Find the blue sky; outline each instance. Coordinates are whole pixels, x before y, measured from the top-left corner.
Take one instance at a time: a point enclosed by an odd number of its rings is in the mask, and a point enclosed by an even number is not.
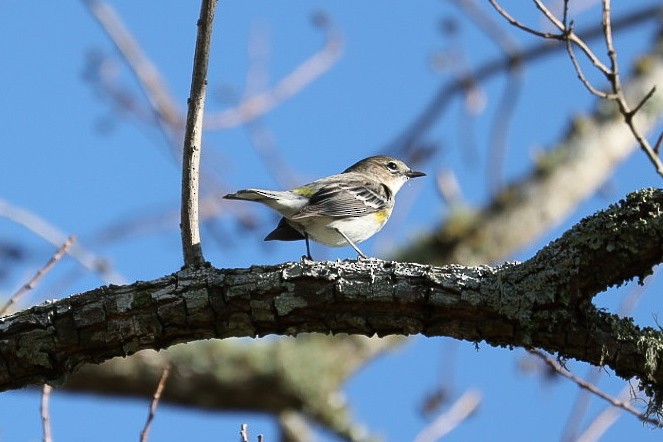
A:
[[[152,279],[177,270],[181,265],[178,219],[166,215],[179,211],[180,169],[159,131],[130,115],[115,112],[108,101],[84,80],[87,61],[94,52],[116,57],[114,47],[81,2],[43,2],[32,4],[10,0],[0,3],[0,49],[1,127],[0,198],[37,214],[65,234],[77,234],[81,245],[109,262],[127,282]],[[447,2],[377,2],[267,1],[221,2],[218,9],[210,66],[208,112],[226,109],[228,96],[242,96],[246,80],[249,40],[259,33],[268,40],[267,84],[273,84],[321,47],[323,35],[311,25],[311,13],[324,10],[343,36],[345,45],[342,59],[310,86],[259,120],[259,127],[266,130],[291,173],[287,178],[300,183],[341,171],[359,159],[379,152],[404,130],[451,73],[431,70],[429,61],[440,52],[457,54],[452,70],[475,66],[500,54],[496,46]],[[518,369],[524,352],[438,338],[413,338],[410,343],[368,365],[348,382],[345,391],[358,419],[390,441],[409,441],[427,424],[418,409],[425,395],[452,377],[452,396],[477,387],[484,397],[479,411],[449,436],[449,440],[558,440],[578,387],[563,380],[548,382]],[[421,167],[430,177],[415,180],[401,191],[393,218],[381,233],[361,246],[368,254],[383,257],[436,224],[447,212],[435,189],[435,173],[446,168],[455,171],[468,204],[479,205],[491,198],[485,180],[490,129],[505,78],[499,76],[481,85],[487,104],[474,123],[475,153],[461,136],[463,102],[456,98],[424,139],[441,145],[438,155]],[[515,178],[530,169],[534,151],[551,147],[564,131],[569,116],[591,110],[593,101],[575,77],[568,60],[560,53],[527,68],[520,100],[509,133],[505,178]],[[188,96],[198,5],[191,2],[119,1],[112,3],[151,60],[156,64],[182,110]],[[277,219],[270,211],[233,201],[219,215],[219,221],[202,230],[205,257],[218,267],[243,267],[298,259],[305,252],[303,243],[264,243],[262,239]],[[52,406],[55,441],[110,441],[137,438],[147,412],[147,402],[68,395],[55,391]],[[244,127],[206,134],[202,164],[219,193],[246,187],[280,188],[280,181],[253,146]],[[160,407],[150,440],[233,440],[242,422],[248,422],[253,433],[275,434],[271,421],[260,415],[208,413],[166,406]],[[524,259],[581,218],[639,188],[661,184],[643,154],[637,153],[624,163],[600,194],[583,203],[570,219],[510,259]],[[0,394],[0,441],[40,440],[39,395],[30,390]],[[0,218],[0,241],[23,244],[28,254],[0,282],[0,297],[6,296],[48,259],[54,247],[18,225]],[[100,276],[83,271],[72,259],[65,259],[26,300],[26,305],[103,285]],[[151,217],[160,214],[159,228],[109,244],[98,242],[98,232],[129,218]],[[618,34],[616,42],[624,68],[652,39],[653,27],[649,24]],[[655,440],[661,436],[625,415],[609,431],[604,440]],[[634,314],[639,325],[652,325],[662,306],[655,296],[661,284],[656,278]],[[108,66],[117,76],[117,85],[141,99],[136,83],[121,59]],[[355,258],[352,249],[331,249],[313,244],[313,254],[317,259]],[[241,210],[260,221],[254,230],[242,231],[231,218]],[[602,306],[613,310],[629,286],[597,297]],[[529,3],[513,11],[533,25],[542,23]],[[607,372],[600,386],[616,394],[624,383]],[[459,30],[453,37],[439,31],[442,20],[457,20]],[[523,46],[538,43],[533,37],[505,28]],[[578,17],[578,26],[594,21],[600,12],[593,9]],[[571,362],[569,366],[582,374],[587,366]],[[604,406],[594,399],[593,414]],[[652,3],[638,0],[627,7]],[[615,4],[615,14],[627,6]]]

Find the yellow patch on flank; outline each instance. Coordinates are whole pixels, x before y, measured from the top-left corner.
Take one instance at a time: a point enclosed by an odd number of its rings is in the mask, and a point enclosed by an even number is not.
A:
[[[293,193],[306,197],[311,197],[315,192],[310,188],[306,186],[303,186],[292,190]]]
[[[380,224],[381,224],[385,223],[388,219],[390,215],[391,210],[383,210],[379,211],[374,213],[374,214],[376,221]]]

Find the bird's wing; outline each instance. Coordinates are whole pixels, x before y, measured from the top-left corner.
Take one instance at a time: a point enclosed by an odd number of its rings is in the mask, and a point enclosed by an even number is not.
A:
[[[312,195],[307,205],[291,218],[298,219],[314,216],[342,217],[351,216],[360,216],[384,210],[392,204],[391,193],[387,187],[379,183],[366,180],[352,180],[341,184],[335,183],[325,185]]]

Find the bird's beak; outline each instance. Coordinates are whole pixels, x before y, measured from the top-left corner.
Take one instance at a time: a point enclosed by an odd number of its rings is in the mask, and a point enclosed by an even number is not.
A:
[[[409,171],[404,174],[409,178],[413,178],[417,177],[426,176],[426,173],[418,171],[409,170]]]

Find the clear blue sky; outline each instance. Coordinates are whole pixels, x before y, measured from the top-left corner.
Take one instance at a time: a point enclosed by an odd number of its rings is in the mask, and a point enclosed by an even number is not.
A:
[[[84,80],[87,61],[94,52],[116,56],[114,47],[81,2],[42,2],[33,5],[11,0],[0,3],[0,147],[0,198],[40,216],[66,234],[77,234],[81,245],[108,261],[127,281],[148,280],[175,271],[182,265],[177,218],[165,216],[179,211],[180,169],[159,131],[132,116],[115,112],[108,101]],[[227,97],[243,94],[248,64],[247,47],[253,34],[264,32],[268,39],[267,84],[277,81],[321,47],[323,35],[311,25],[311,13],[324,10],[344,37],[345,49],[340,61],[305,90],[260,119],[258,126],[267,131],[291,172],[288,178],[300,183],[340,171],[362,157],[377,153],[410,123],[451,72],[433,72],[429,61],[439,52],[458,54],[454,69],[473,67],[500,54],[496,46],[447,2],[387,2],[253,1],[219,3],[210,66],[208,111],[227,108]],[[445,339],[412,338],[411,343],[367,366],[348,382],[345,391],[358,419],[390,441],[409,441],[429,422],[418,411],[423,398],[440,384],[451,385],[454,398],[468,388],[479,388],[484,398],[478,413],[451,434],[448,440],[556,441],[566,421],[578,387],[563,380],[546,382],[519,369],[524,353]],[[472,129],[477,151],[471,154],[461,131],[463,102],[456,100],[425,138],[441,145],[441,152],[422,167],[430,175],[403,188],[392,220],[382,233],[362,246],[371,255],[383,257],[444,217],[445,209],[435,190],[435,172],[450,168],[455,171],[468,204],[479,205],[489,198],[485,176],[490,129],[504,80],[500,76],[481,86],[487,103]],[[593,103],[562,54],[529,66],[509,135],[505,174],[511,179],[529,169],[535,149],[550,147],[562,134],[570,116],[590,109]],[[112,3],[156,66],[183,110],[188,94],[198,6],[197,2],[121,2]],[[147,402],[66,395],[56,391],[51,405],[55,441],[112,441],[137,439],[147,412]],[[276,218],[266,210],[233,201],[232,209],[245,211],[260,222],[254,230],[240,231],[226,210],[203,233],[204,256],[218,267],[243,267],[298,259],[304,252],[303,243],[263,243]],[[207,180],[219,183],[218,192],[247,187],[279,188],[281,184],[253,146],[244,127],[206,134],[203,157]],[[150,440],[235,440],[241,422],[249,423],[252,434],[265,433],[269,442],[276,438],[270,419],[255,415],[206,413],[165,406],[159,409]],[[584,216],[641,187],[661,185],[642,153],[637,153],[620,167],[603,192],[583,204],[571,219],[512,258],[522,260]],[[40,441],[39,395],[33,391],[0,393],[0,441]],[[52,254],[53,246],[13,223],[0,218],[0,241],[24,244],[29,254],[0,281],[0,298],[8,295]],[[24,303],[29,304],[102,285],[100,277],[84,272],[72,259],[66,259]],[[157,230],[128,237],[111,245],[98,242],[98,232],[129,218],[142,219],[163,213]],[[662,435],[623,415],[607,434],[604,440],[659,440]],[[651,40],[652,26],[643,24],[638,30],[616,35],[624,67]],[[634,314],[639,325],[652,325],[662,306],[654,296],[662,285],[656,278]],[[134,80],[121,60],[109,66],[118,86],[142,99]],[[352,249],[330,249],[313,244],[313,254],[317,259],[355,258]],[[598,301],[613,310],[629,286],[599,297]],[[513,11],[534,25],[542,23],[529,3]],[[624,383],[607,372],[600,386],[615,394]],[[439,31],[443,20],[456,20],[460,28],[454,37]],[[534,38],[506,28],[522,45],[538,43]],[[592,10],[579,17],[579,25],[596,20],[600,11]],[[584,375],[587,366],[571,362],[569,366]],[[605,405],[594,399],[593,415]],[[616,14],[626,5],[615,4]]]

